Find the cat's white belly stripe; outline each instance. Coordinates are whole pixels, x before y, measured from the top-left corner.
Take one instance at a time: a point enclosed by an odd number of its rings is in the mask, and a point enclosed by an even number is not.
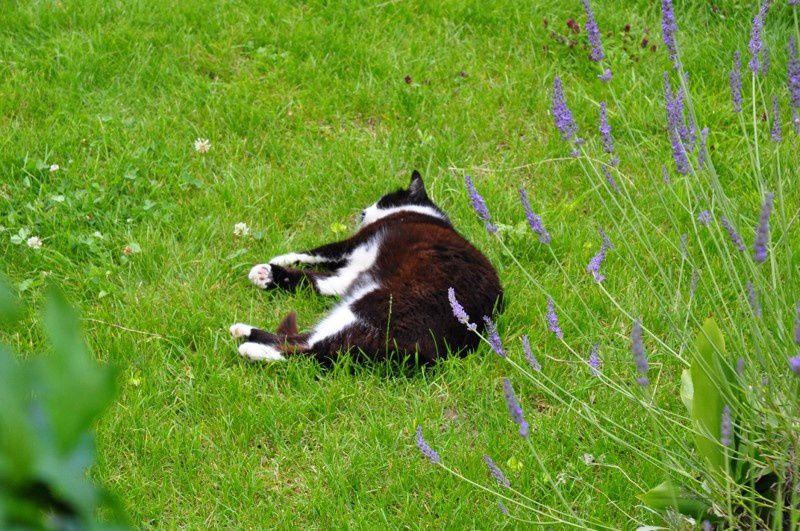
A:
[[[351,309],[351,305],[362,297],[379,288],[378,284],[372,282],[358,288],[344,301],[332,310],[314,329],[308,340],[308,347],[312,348],[316,343],[329,337],[337,335],[359,320]]]
[[[377,259],[382,239],[376,238],[357,248],[352,252],[348,258],[347,265],[341,268],[337,271],[336,275],[321,279],[316,281],[316,286],[319,292],[324,295],[344,295],[362,273],[369,270],[374,264]]]
[[[286,267],[296,263],[316,264],[326,262],[326,258],[303,253],[289,253],[287,254],[277,256],[271,259],[269,263],[283,267]]]

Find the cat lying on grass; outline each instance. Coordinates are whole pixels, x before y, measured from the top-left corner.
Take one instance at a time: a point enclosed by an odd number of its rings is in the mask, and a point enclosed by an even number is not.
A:
[[[375,360],[416,358],[421,363],[430,364],[449,352],[464,352],[477,346],[479,338],[453,316],[448,297],[448,288],[453,288],[466,312],[477,317],[479,332],[483,323],[479,317],[488,316],[501,306],[503,293],[496,271],[483,254],[454,230],[446,214],[428,198],[421,175],[414,170],[409,187],[386,195],[363,211],[360,228],[352,237],[303,252],[283,254],[250,269],[249,278],[258,288],[294,290],[305,283],[322,295],[338,295],[342,300],[309,332],[299,333],[294,312],[286,316],[274,334],[240,322],[229,327],[231,335],[240,341],[239,354],[252,361],[280,361],[291,355],[308,355],[329,366],[340,352],[351,351],[357,359],[364,357]],[[309,264],[316,269],[294,269],[294,264]]]

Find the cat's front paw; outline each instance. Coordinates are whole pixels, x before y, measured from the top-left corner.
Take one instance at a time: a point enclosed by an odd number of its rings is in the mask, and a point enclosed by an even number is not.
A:
[[[273,275],[271,266],[268,264],[259,264],[250,269],[248,276],[249,280],[261,289],[265,289],[271,286],[273,282]]]
[[[250,335],[254,327],[246,324],[241,323],[237,323],[233,325],[232,324],[229,330],[231,335],[234,339],[248,338]]]

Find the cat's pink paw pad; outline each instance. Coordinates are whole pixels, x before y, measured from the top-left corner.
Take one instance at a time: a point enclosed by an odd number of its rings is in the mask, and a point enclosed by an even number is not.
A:
[[[267,288],[273,282],[273,277],[271,267],[269,264],[258,264],[250,270],[248,277],[253,284],[263,289]]]

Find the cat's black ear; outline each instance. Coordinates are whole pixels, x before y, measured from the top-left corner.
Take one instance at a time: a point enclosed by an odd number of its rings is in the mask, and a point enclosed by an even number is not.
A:
[[[410,183],[408,190],[411,196],[418,197],[425,197],[427,196],[423,180],[421,174],[417,170],[413,170]]]

